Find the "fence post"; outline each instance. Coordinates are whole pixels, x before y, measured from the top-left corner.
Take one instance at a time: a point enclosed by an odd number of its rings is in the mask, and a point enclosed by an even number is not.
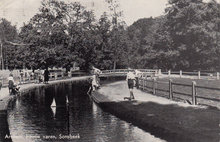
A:
[[[160,77],[161,73],[161,69],[158,70],[158,74]]]
[[[219,80],[219,72],[217,72],[217,80]]]
[[[153,94],[156,94],[156,78],[153,78]]]
[[[55,75],[55,80],[57,80],[57,73],[53,74]]]
[[[143,77],[143,91],[145,88],[145,79]]]
[[[141,89],[143,89],[143,79],[142,77],[140,81],[141,83]]]
[[[194,81],[192,81],[192,104],[194,105],[198,104],[196,102],[196,82]]]
[[[171,72],[171,70],[168,71],[168,75],[170,78]]]
[[[64,79],[65,75],[65,74],[62,70],[61,75],[62,75],[61,78]]]
[[[173,99],[173,94],[172,81],[173,80],[169,79],[169,99],[173,100],[171,99]]]
[[[200,71],[198,71],[198,79],[202,78],[200,76]]]
[[[182,78],[182,70],[180,70],[180,78]]]
[[[32,82],[31,81],[31,75],[29,73],[28,79],[28,83]]]
[[[68,72],[68,77],[72,77],[71,71]]]

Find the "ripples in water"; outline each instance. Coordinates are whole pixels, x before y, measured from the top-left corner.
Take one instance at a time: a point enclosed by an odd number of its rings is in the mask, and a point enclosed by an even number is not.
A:
[[[59,88],[62,90],[54,92],[59,92],[59,94],[64,96],[68,95],[69,101],[69,105],[65,105],[57,107],[44,107],[35,100],[29,95],[33,95],[33,93],[29,93],[29,94],[17,99],[10,111],[8,117],[9,127],[13,142],[39,142],[52,141],[69,142],[73,141],[86,142],[153,142],[162,142],[163,140],[159,139],[148,133],[136,127],[131,124],[121,120],[114,116],[106,112],[102,111],[102,109],[90,100],[88,96],[83,92],[77,91],[77,89],[66,90],[62,92],[63,88]],[[48,93],[47,90],[43,92]],[[37,95],[42,95],[40,94],[34,94]]]

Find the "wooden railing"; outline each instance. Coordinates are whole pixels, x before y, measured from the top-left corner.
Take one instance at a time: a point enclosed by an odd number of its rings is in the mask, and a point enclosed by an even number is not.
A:
[[[169,70],[168,72],[162,72],[162,74],[167,75],[170,77],[175,76],[173,77],[178,77],[183,78],[181,77],[185,78],[183,77],[189,77],[199,79],[215,79],[219,80],[220,76],[219,72],[204,72],[200,71],[192,72],[186,72],[181,70],[179,71],[173,71]]]
[[[132,72],[136,70],[140,71],[141,76],[145,76],[143,77],[150,76],[157,76],[160,72],[161,74],[160,68],[159,70],[157,69],[117,69],[113,70],[104,70],[102,71],[101,76],[116,75],[121,75],[125,76],[129,71],[133,71]]]
[[[37,71],[33,74],[32,75],[32,70],[25,70],[25,71],[22,78],[19,71],[19,70],[10,71],[4,70],[5,71],[1,71],[0,70],[1,78],[0,80],[3,87],[7,87],[8,85],[8,78],[10,73],[12,73],[16,84],[21,84],[34,83],[38,82],[39,77],[40,75],[42,80],[44,75],[41,73],[43,72],[42,69],[39,73],[39,71]],[[63,70],[58,70],[52,71],[50,70],[49,80],[58,80],[63,79],[70,78],[72,77],[72,73],[73,71],[67,73]]]
[[[191,84],[187,84],[174,82],[170,79],[169,82],[163,81],[158,81],[155,79],[151,80],[142,78],[139,78],[139,83],[138,81],[139,87],[139,88],[145,91],[149,91],[153,93],[154,94],[159,94],[172,100],[176,98],[177,99],[186,100],[190,100],[191,104],[194,105],[198,104],[199,103],[203,103],[209,105],[211,104],[212,105],[216,106],[220,101],[220,88],[218,88],[203,86],[197,85],[195,81],[191,81],[193,82]],[[178,91],[182,89],[180,89],[174,90],[174,88],[175,86],[184,87],[185,91]],[[204,90],[209,90],[214,91],[212,92],[218,91],[218,93],[205,93],[204,95]],[[202,99],[206,101],[204,101],[198,102],[198,99]],[[161,92],[163,93],[158,93]],[[203,96],[202,94],[203,91]]]

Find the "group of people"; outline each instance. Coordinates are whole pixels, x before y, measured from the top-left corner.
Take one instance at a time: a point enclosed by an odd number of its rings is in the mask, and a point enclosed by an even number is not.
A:
[[[31,79],[38,80],[38,84],[39,83],[43,82],[43,78],[44,79],[44,83],[47,84],[49,80],[49,77],[50,73],[48,69],[45,69],[44,74],[43,72],[43,77],[41,71],[39,70],[36,71],[31,73],[29,77]],[[14,95],[18,93],[19,93],[19,89],[20,89],[19,85],[15,83],[14,78],[12,73],[10,73],[8,79],[8,83],[9,93],[10,95]],[[25,82],[25,76],[27,77],[27,72],[26,75],[25,74],[21,69],[20,71],[20,82],[21,84]]]
[[[46,69],[43,71],[39,69],[37,70],[30,72],[32,73],[25,72],[22,70],[20,70],[20,82],[21,84],[25,82],[26,79],[31,80],[36,80],[36,83],[42,83],[40,82],[48,83],[49,79],[49,77],[50,73],[48,69]]]
[[[141,72],[137,70],[133,71],[135,72],[129,71],[127,74],[126,79],[128,86],[130,94],[130,97],[126,97],[123,99],[134,100],[135,98],[133,93],[133,89],[134,87],[139,88],[139,80],[138,80],[141,75]],[[101,72],[99,69],[93,67],[92,69],[93,71],[93,75],[91,79],[91,85],[89,89],[88,94],[90,94],[99,88],[100,88],[100,81],[99,76]]]
[[[136,85],[137,89],[139,85],[138,82],[139,82],[138,79],[141,72],[137,70],[134,71],[136,72],[129,71],[127,74],[126,80],[127,82],[130,94],[130,97],[125,97],[124,99],[132,100],[135,99],[133,92],[133,89]],[[88,94],[90,94],[94,91],[100,88],[100,80],[99,76],[101,72],[102,71],[94,67],[92,68],[93,72],[93,75],[91,79],[91,85],[89,89]],[[42,76],[42,72],[39,70],[38,70],[35,72],[33,72],[34,79],[38,79],[38,83],[39,83],[43,82],[43,78],[44,78],[44,83],[48,84],[49,78],[50,73],[48,69],[45,69],[45,70]],[[11,72],[8,78],[8,83],[9,93],[11,94],[15,94],[19,92],[19,88],[21,88],[16,84],[15,84],[14,80],[13,75]],[[24,78],[24,75],[23,71],[20,71],[20,75],[21,81],[24,81],[23,76]]]

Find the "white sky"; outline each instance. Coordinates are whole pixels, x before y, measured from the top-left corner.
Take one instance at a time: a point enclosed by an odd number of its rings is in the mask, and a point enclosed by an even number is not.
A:
[[[150,17],[155,17],[164,14],[164,10],[166,6],[168,0],[118,0],[120,4],[120,8],[123,12],[123,17],[128,26],[129,25],[130,25],[135,21],[141,18]],[[0,18],[5,18],[10,21],[11,21],[13,25],[17,25],[18,27],[22,26],[24,22],[26,22],[37,12],[41,4],[41,0],[0,0]],[[87,7],[94,10],[94,12],[97,18],[105,11],[108,10],[107,3],[103,0],[65,0],[63,1],[71,2],[78,1]]]

